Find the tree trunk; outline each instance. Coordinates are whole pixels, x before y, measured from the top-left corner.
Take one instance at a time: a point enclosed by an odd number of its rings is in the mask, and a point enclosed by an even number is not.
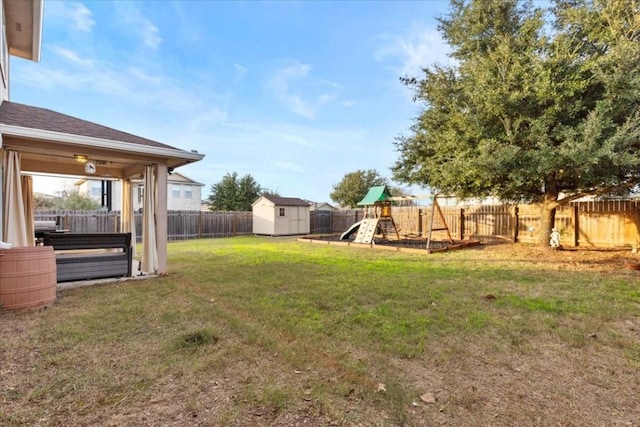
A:
[[[549,247],[550,243],[550,235],[554,226],[555,222],[556,207],[558,206],[557,200],[557,196],[545,195],[543,203],[541,204],[540,219],[540,228],[538,238],[538,245],[542,247]]]

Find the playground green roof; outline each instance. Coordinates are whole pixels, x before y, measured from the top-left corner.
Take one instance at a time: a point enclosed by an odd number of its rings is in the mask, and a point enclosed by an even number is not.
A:
[[[359,202],[358,201],[358,206],[372,205],[378,202],[387,201],[391,196],[390,192],[386,185],[381,186],[377,186],[371,187],[365,197]]]

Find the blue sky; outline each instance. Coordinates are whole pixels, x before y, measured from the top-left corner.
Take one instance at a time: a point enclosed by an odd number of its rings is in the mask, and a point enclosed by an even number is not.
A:
[[[448,2],[424,1],[146,1],[124,2],[98,1],[75,2],[45,0],[42,54],[39,64],[12,57],[10,100],[43,107],[206,155],[205,159],[177,171],[205,185],[202,196],[207,198],[212,184],[219,182],[226,173],[251,174],[261,186],[285,196],[328,202],[332,188],[346,173],[373,168],[390,179],[390,168],[397,158],[393,138],[407,132],[419,108],[398,78],[405,75],[419,76],[421,67],[447,61],[446,48],[437,32],[435,17],[447,12]]]

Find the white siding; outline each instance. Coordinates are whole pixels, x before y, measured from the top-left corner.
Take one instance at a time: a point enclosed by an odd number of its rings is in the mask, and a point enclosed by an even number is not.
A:
[[[276,209],[273,204],[261,197],[253,206],[252,210],[253,212],[253,233],[258,234],[271,235],[275,234],[275,223],[274,218],[276,215]]]
[[[9,100],[9,57],[6,33],[6,26],[4,12],[3,0],[0,0],[0,20],[1,24],[0,39],[0,105],[3,100]]]
[[[254,203],[252,208],[253,214],[253,234],[278,236],[279,235],[289,235],[308,234],[310,231],[310,215],[309,208],[305,206],[293,206],[275,205],[267,199],[262,197]]]

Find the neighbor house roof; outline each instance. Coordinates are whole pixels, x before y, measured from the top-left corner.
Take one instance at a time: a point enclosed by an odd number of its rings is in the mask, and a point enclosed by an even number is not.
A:
[[[311,205],[309,203],[299,198],[282,197],[269,195],[266,195],[261,197],[263,197],[271,202],[275,205],[284,206],[302,206],[307,207]]]
[[[358,204],[359,206],[368,205],[372,205],[378,202],[387,201],[391,199],[391,194],[386,185],[381,186],[377,186],[371,187],[366,195]]]
[[[177,149],[177,148],[155,141],[74,117],[43,108],[26,105],[8,101],[4,101],[0,106],[0,124],[4,125],[49,131],[95,138],[168,149]]]

